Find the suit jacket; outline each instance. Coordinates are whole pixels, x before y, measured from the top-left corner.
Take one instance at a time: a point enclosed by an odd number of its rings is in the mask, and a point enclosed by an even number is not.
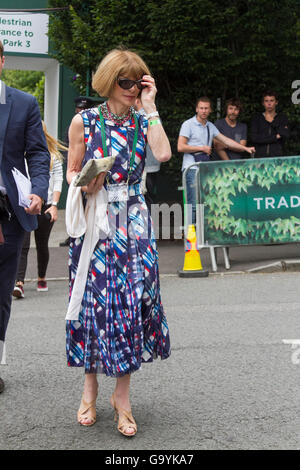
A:
[[[22,91],[6,86],[2,81],[2,90],[0,100],[0,168],[2,177],[7,193],[8,198],[21,225],[27,231],[31,231],[37,228],[37,217],[35,216],[26,214],[24,208],[18,205],[18,195],[16,185],[11,171],[14,166],[26,176],[25,158],[27,162],[28,170],[32,185],[32,193],[37,195],[46,201],[48,192],[49,176],[50,156],[42,127],[41,118],[37,101],[33,96]]]

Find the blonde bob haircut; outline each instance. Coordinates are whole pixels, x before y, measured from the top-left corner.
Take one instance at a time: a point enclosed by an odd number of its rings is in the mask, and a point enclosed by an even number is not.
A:
[[[141,79],[143,75],[150,75],[150,70],[140,56],[134,52],[123,48],[112,49],[102,60],[92,78],[92,87],[100,96],[109,98],[116,82],[119,77],[126,78],[131,78],[136,80]]]

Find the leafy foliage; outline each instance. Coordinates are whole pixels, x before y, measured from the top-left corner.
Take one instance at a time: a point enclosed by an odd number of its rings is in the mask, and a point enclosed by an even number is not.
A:
[[[4,69],[2,73],[2,77],[7,86],[10,86],[26,92],[31,94],[37,98],[39,105],[41,114],[43,117],[44,107],[44,89],[45,77],[43,72],[34,71],[12,70],[6,70]]]
[[[196,99],[203,94],[210,96],[215,104],[220,97],[222,104],[230,97],[238,95],[244,104],[243,121],[248,123],[254,112],[261,110],[261,93],[266,88],[274,88],[279,94],[281,107],[288,115],[292,123],[292,134],[286,154],[299,154],[299,141],[300,107],[291,103],[292,81],[299,79],[300,45],[300,3],[292,0],[200,0],[150,0],[146,2],[141,0],[71,0],[70,10],[51,15],[50,36],[55,48],[54,56],[77,73],[75,84],[80,92],[88,92],[91,74],[106,52],[121,44],[137,51],[146,61],[156,79],[159,91],[157,99],[159,110],[172,146],[174,158],[162,167],[174,181],[179,182],[182,156],[177,153],[177,139],[181,123],[193,115]],[[56,7],[70,5],[68,0],[49,0],[49,6]],[[212,120],[217,117],[216,111],[211,116]]]
[[[278,243],[300,240],[300,219],[293,216],[285,219],[277,217],[275,220],[253,221],[249,219],[237,218],[230,215],[230,209],[233,204],[231,196],[237,196],[243,192],[247,193],[252,186],[256,186],[270,190],[272,186],[279,183],[286,184],[300,184],[300,157],[289,159],[275,159],[271,161],[260,160],[242,163],[239,167],[232,164],[214,165],[214,170],[207,173],[202,180],[201,189],[203,198],[201,202],[205,204],[205,217],[204,224],[206,232],[205,237],[212,244],[233,244]]]

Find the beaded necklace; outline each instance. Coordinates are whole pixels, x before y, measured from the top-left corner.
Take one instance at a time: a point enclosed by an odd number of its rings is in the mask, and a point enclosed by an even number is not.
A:
[[[132,118],[134,112],[134,108],[130,107],[128,112],[121,114],[123,115],[118,115],[114,113],[111,111],[107,102],[103,102],[100,106],[104,118],[108,119],[113,122],[117,126],[121,127],[124,123]]]

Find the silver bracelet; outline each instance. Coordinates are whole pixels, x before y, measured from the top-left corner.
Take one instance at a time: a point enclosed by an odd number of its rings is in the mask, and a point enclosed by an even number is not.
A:
[[[159,117],[159,115],[158,111],[153,112],[148,114],[146,114],[146,119],[148,120],[155,117]]]

